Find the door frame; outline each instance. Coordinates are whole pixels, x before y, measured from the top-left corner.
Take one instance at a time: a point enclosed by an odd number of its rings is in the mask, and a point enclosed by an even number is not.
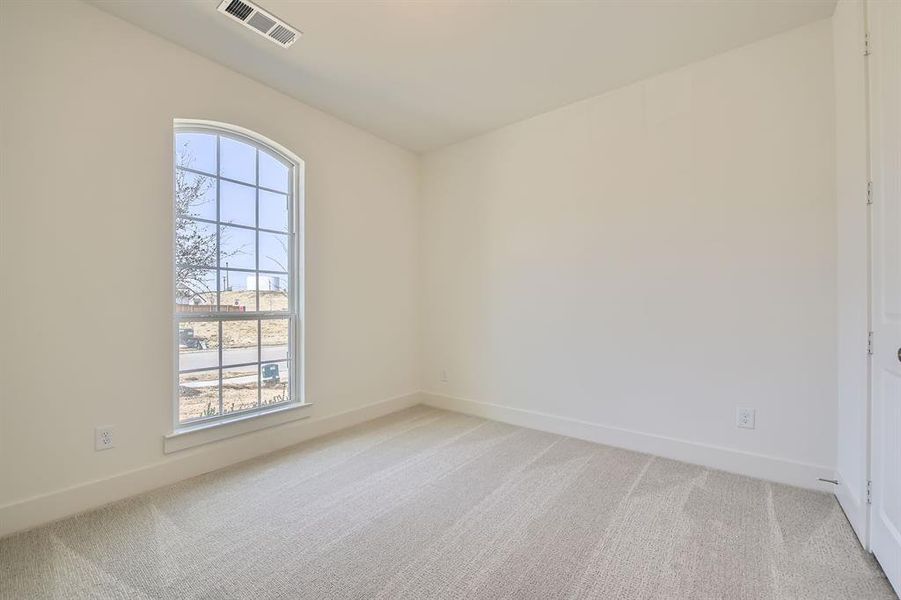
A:
[[[873,196],[868,205],[868,231],[869,327],[871,338],[868,366],[867,423],[867,483],[867,531],[865,547],[869,552],[874,553],[874,527],[878,521],[877,509],[880,501],[879,493],[869,494],[872,488],[875,492],[885,483],[879,480],[878,464],[877,431],[880,425],[876,420],[878,416],[876,408],[877,394],[881,393],[877,386],[877,376],[883,367],[879,362],[884,359],[878,353],[883,343],[881,339],[888,332],[876,331],[878,323],[882,323],[877,310],[885,283],[876,270],[882,266],[881,257],[886,245],[881,237],[888,228],[881,226],[880,218],[886,205],[886,182],[876,179],[885,175],[874,167],[874,155],[879,156],[885,151],[876,146],[881,138],[872,127],[882,125],[873,115],[881,114],[885,107],[880,103],[884,100],[873,93],[874,85],[883,86],[887,82],[873,79],[885,72],[885,68],[871,68],[871,47],[876,60],[889,60],[889,49],[883,49],[878,46],[884,34],[884,24],[874,26],[871,22],[872,13],[869,9],[869,0],[864,0],[864,22],[866,30],[866,51],[868,58],[865,65],[867,129],[867,168]],[[896,592],[901,592],[901,572],[897,558],[883,566]],[[896,81],[893,76],[888,85],[901,86],[901,73]],[[892,200],[901,204],[901,198]]]
[[[833,40],[835,56],[836,101],[836,198],[838,244],[837,281],[838,287],[837,373],[838,410],[835,495],[862,546],[869,550],[870,516],[868,493],[872,462],[872,358],[869,347],[873,322],[873,264],[872,206],[869,202],[871,171],[870,87],[867,53],[868,21],[866,0],[838,0],[833,17]]]

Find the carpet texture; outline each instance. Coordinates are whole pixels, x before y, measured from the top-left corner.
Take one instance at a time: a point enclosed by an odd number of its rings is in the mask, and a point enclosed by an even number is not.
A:
[[[860,547],[833,497],[632,452],[425,407],[416,407],[344,431],[0,541],[0,599],[290,599],[571,598],[634,599],[868,599],[895,598],[877,564]]]

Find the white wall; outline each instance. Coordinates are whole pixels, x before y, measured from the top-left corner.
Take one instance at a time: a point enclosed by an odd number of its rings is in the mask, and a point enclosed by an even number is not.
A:
[[[864,25],[863,3],[859,0],[841,0],[837,5],[833,18],[835,89],[835,167],[837,210],[837,390],[838,394],[836,475],[840,483],[838,496],[850,521],[861,540],[866,544],[867,520],[866,490],[868,451],[868,369],[866,352],[868,324],[868,210],[866,206],[867,156],[867,142],[865,59],[863,55]]]
[[[80,2],[23,2],[3,0],[0,35],[2,121],[2,311],[0,439],[0,533],[269,450],[323,429],[310,424],[369,404],[410,394],[418,389],[418,157]],[[171,203],[172,121],[177,117],[217,120],[250,128],[296,152],[306,163],[307,400],[313,402],[312,419],[168,456],[163,454],[162,436],[171,429],[172,367]],[[115,425],[119,447],[99,454],[93,450],[94,426]],[[109,485],[78,486],[128,473]]]
[[[836,444],[836,257],[832,37],[828,19],[426,155],[423,165],[423,381],[434,403],[621,444],[810,487],[834,469]],[[736,406],[757,408],[757,430],[736,429]]]
[[[847,162],[832,137],[858,144],[851,114],[860,99],[838,93],[838,119],[833,113],[832,25],[820,22],[426,155],[424,160],[82,3],[11,2],[0,8],[0,153],[0,303],[0,534],[223,465],[416,401],[421,386],[437,404],[802,485],[832,474],[836,461],[836,335],[854,337],[860,315],[857,255],[835,252],[854,243],[852,227],[836,226],[836,184],[840,219],[853,218],[857,163]],[[294,151],[306,161],[307,398],[314,403],[312,418],[167,456],[161,438],[171,427],[171,124],[176,116],[225,121],[257,131]],[[112,424],[117,428],[118,448],[94,453],[93,427]],[[757,430],[735,429],[735,406],[757,408]],[[93,273],[116,274],[116,290],[92,288]],[[838,370],[839,386],[856,386],[854,372]],[[835,77],[857,77],[837,60]],[[836,311],[836,266],[844,289]],[[833,161],[849,164],[835,179]],[[836,41],[849,32],[836,22]]]

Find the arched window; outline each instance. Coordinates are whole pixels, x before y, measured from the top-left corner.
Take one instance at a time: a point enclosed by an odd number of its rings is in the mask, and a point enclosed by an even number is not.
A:
[[[177,359],[176,429],[259,413],[302,401],[299,380],[302,290],[301,161],[275,144],[249,131],[224,124],[177,120],[174,133],[175,311]]]

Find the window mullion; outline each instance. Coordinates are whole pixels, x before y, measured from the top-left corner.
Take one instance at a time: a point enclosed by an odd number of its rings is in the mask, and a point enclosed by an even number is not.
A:
[[[240,312],[229,313],[225,312],[217,313],[180,313],[175,316],[176,320],[180,322],[185,321],[234,321],[257,320],[267,320],[284,319],[289,317],[293,314],[285,310],[281,312],[269,311],[258,312],[254,311]]]
[[[260,302],[260,281],[259,277],[260,265],[260,233],[259,229],[260,197],[259,149],[257,147],[255,155],[256,162],[255,169],[256,178],[255,197],[255,224],[257,228],[255,233],[256,249],[255,253],[256,265],[256,300],[257,312],[262,309]],[[261,364],[262,360],[261,339],[262,320],[258,320],[257,323],[257,385],[257,407],[261,406],[262,396]]]
[[[218,414],[220,417],[223,413],[223,370],[222,366],[223,360],[223,324],[221,320],[218,323],[219,340],[218,347],[218,378],[219,382],[218,389],[218,401],[219,409]]]
[[[221,137],[216,134],[216,252],[216,275],[217,279],[216,308],[216,312],[219,312],[221,305],[221,294],[222,280],[220,263],[221,251],[221,180],[219,176],[221,172],[221,151],[220,147]],[[223,329],[222,322],[220,319],[217,324],[219,333],[218,356],[218,416],[223,416],[223,372],[222,368],[223,358]]]
[[[220,136],[216,135],[216,226],[216,281],[216,312],[221,304],[221,270],[220,266],[221,246],[221,227],[220,223],[221,217],[221,181],[219,177],[220,167]],[[220,404],[221,402],[221,392],[220,394]]]
[[[259,276],[260,264],[260,259],[259,255],[260,247],[259,238],[260,240],[259,223],[259,149],[256,149],[255,156],[255,247],[255,277],[256,279],[255,292],[257,311],[261,310],[260,301],[260,292],[259,288],[260,284]]]
[[[261,333],[262,327],[262,319],[257,321],[258,326],[257,355],[257,369],[258,387],[257,385],[258,397],[257,406],[261,406],[262,398],[262,381],[261,377],[262,365]]]

